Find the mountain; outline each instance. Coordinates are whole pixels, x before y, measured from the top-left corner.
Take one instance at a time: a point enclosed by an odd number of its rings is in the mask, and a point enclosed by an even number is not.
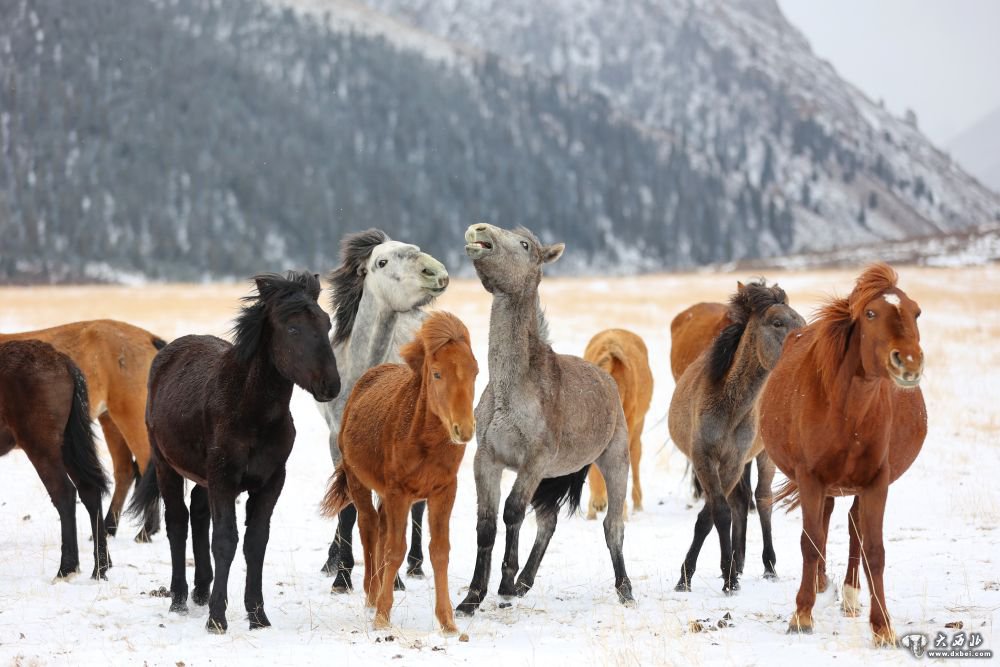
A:
[[[996,223],[1000,201],[932,147],[916,130],[887,115],[837,78],[770,4],[556,2],[358,3],[344,0],[158,0],[63,2],[59,0],[17,0],[0,4],[0,280],[39,281],[218,278],[304,265],[320,271],[336,264],[338,240],[345,232],[376,225],[435,254],[455,270],[466,266],[460,235],[472,221],[527,225],[547,239],[569,242],[562,270],[649,270],[833,248],[855,243],[963,230]]]
[[[948,148],[958,162],[985,185],[1000,193],[1000,108],[997,108],[982,119],[961,133],[949,143]]]

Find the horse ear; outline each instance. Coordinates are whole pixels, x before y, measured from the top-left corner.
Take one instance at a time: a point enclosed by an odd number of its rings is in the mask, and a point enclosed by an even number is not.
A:
[[[258,276],[254,278],[258,293],[260,296],[264,296],[265,292],[269,291],[273,285],[273,281],[271,277],[265,276]]]
[[[413,372],[419,374],[422,370],[424,359],[424,349],[422,340],[418,338],[406,344],[400,348],[400,354],[403,359],[409,366]]]
[[[359,263],[357,270],[357,275],[363,278],[367,275],[367,269],[366,264],[362,262],[363,263]]]
[[[562,255],[565,249],[565,243],[557,243],[547,246],[543,246],[541,250],[542,259],[542,263],[551,263],[557,261]]]
[[[738,292],[744,292],[746,288],[744,284],[740,281],[738,281],[737,284],[737,288]]]

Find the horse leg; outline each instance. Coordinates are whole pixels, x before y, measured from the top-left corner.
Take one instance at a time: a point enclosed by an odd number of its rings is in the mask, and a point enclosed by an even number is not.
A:
[[[632,490],[633,512],[640,512],[643,508],[643,495],[640,480],[640,464],[642,452],[642,445],[641,438],[644,427],[644,417],[634,425],[634,430],[629,433],[629,442],[630,462],[632,474]]]
[[[522,597],[532,588],[539,566],[556,527],[558,515],[558,510],[549,512],[545,511],[535,513],[536,523],[536,537],[527,561],[517,578],[514,588],[515,595]]]
[[[729,594],[739,589],[738,576],[735,565],[732,537],[733,511],[731,509],[724,489],[727,485],[723,483],[722,476],[729,478],[728,467],[724,471],[718,462],[711,460],[699,453],[704,445],[696,443],[692,449],[695,455],[693,464],[698,478],[701,482],[707,503],[710,507],[711,517],[719,539],[720,547],[720,566],[724,583],[722,592]],[[741,465],[737,471],[737,478],[742,469]]]
[[[187,614],[188,587],[186,577],[186,545],[188,530],[188,510],[185,504],[184,493],[184,479],[166,462],[158,459],[156,466],[156,478],[163,503],[167,535],[170,547],[172,574],[170,589],[172,598],[170,612]]]
[[[511,491],[504,504],[503,519],[506,529],[505,552],[501,567],[501,579],[498,594],[507,599],[516,595],[515,578],[519,569],[519,535],[529,502],[537,489],[542,479],[540,466],[529,461],[518,474]]]
[[[269,536],[271,518],[285,481],[286,471],[283,464],[260,488],[250,493],[246,506],[246,527],[243,549],[247,567],[247,575],[244,600],[249,622],[249,630],[260,629],[271,625],[264,610],[262,587],[262,575],[263,563]]]
[[[860,499],[856,495],[850,510],[848,526],[849,532],[849,553],[847,571],[844,584],[844,592],[842,604],[842,612],[849,617],[857,617],[860,613],[860,595],[861,531]]]
[[[79,570],[79,557],[76,524],[76,491],[66,471],[61,457],[62,445],[61,434],[45,438],[19,439],[17,444],[22,447],[36,471],[60,517],[61,533],[61,554],[60,565],[56,577],[63,578]],[[33,443],[47,440],[54,443],[50,447],[36,448]]]
[[[883,521],[889,483],[889,473],[886,465],[875,483],[861,492],[860,512],[862,544],[862,562],[869,585],[871,609],[870,614],[870,623],[875,644],[879,646],[891,646],[896,644],[896,637],[892,628],[885,600],[883,576],[885,560],[885,552],[883,540]]]
[[[349,492],[355,501],[355,509],[354,516],[358,518],[358,522],[365,568],[363,586],[366,596],[366,606],[374,607],[377,592],[374,585],[375,581],[378,546],[379,516],[372,502],[372,495],[371,490],[364,486],[351,474],[349,470],[345,469]],[[334,589],[332,592],[347,592]]]
[[[193,602],[200,607],[208,603],[213,575],[210,547],[209,532],[211,520],[207,489],[199,485],[195,485],[191,492],[190,503],[190,519],[193,551],[195,563],[194,590],[192,597]]]
[[[731,539],[734,551],[733,567],[737,575],[743,574],[745,560],[747,527],[751,493],[749,482],[745,474],[741,474],[739,480],[727,499],[733,518],[731,532]]]
[[[394,582],[406,556],[406,532],[411,500],[404,497],[388,495],[382,499],[382,523],[385,527],[382,540],[381,559],[384,564],[381,589],[377,598],[374,629],[384,629],[389,627],[394,588]]]
[[[212,553],[216,569],[216,575],[212,588],[209,604],[209,617],[205,627],[211,633],[224,634],[228,628],[226,613],[228,602],[228,581],[231,565],[235,555],[238,542],[238,532],[236,524],[235,501],[238,492],[223,485],[222,479],[215,484],[210,479],[208,491],[212,525]]]
[[[827,589],[829,584],[829,580],[826,569],[826,543],[829,531],[829,526],[836,499],[832,497],[827,497],[824,502],[823,513],[823,523],[822,542],[818,545],[820,549],[820,558],[818,563],[817,588],[817,593],[824,593]]]
[[[634,603],[631,583],[626,570],[623,553],[624,531],[624,519],[629,467],[629,442],[627,428],[622,420],[617,426],[616,430],[608,446],[595,463],[604,476],[608,492],[608,507],[603,524],[606,542],[611,558],[614,574],[614,586],[620,603],[630,605]]]
[[[327,563],[322,570],[328,574],[335,574],[335,578],[330,591],[336,593],[346,593],[353,589],[353,584],[351,578],[352,571],[355,564],[352,540],[353,531],[358,515],[355,505],[351,504],[345,507],[338,515],[338,524],[335,536],[329,550]]]
[[[705,504],[696,519],[693,540],[682,565],[680,578],[674,590],[680,592],[690,592],[692,579],[695,572],[700,550],[712,527],[712,507],[706,497]]]
[[[115,536],[117,531],[118,523],[127,494],[135,478],[133,457],[122,434],[113,422],[109,414],[106,412],[98,417],[112,461],[114,473],[114,489],[107,515],[104,521],[108,535]]]
[[[412,528],[410,549],[407,558],[407,576],[420,579],[424,577],[425,575],[422,569],[423,558],[422,543],[422,528],[424,511],[427,505],[425,501],[421,500],[413,504],[411,509],[412,521]]]
[[[803,526],[800,541],[803,563],[802,577],[796,599],[796,610],[790,620],[788,632],[811,634],[813,627],[812,610],[815,603],[819,566],[819,561],[822,556],[821,545],[825,543],[823,519],[826,491],[820,482],[802,472],[795,477],[798,484]]]
[[[109,408],[109,412],[115,425],[122,435],[139,469],[140,474],[144,473],[149,463],[151,450],[148,433],[145,422],[145,400],[139,401],[137,397],[132,397],[132,403],[122,409],[120,405],[114,409]],[[160,517],[159,512],[152,512],[143,526],[134,538],[137,543],[149,543],[150,536],[160,531]],[[131,474],[134,476],[134,467]]]
[[[764,578],[772,580],[777,578],[775,569],[776,557],[773,544],[772,533],[772,487],[775,470],[775,465],[763,450],[756,457],[758,473],[758,481],[755,491],[756,506],[762,531],[763,543],[762,559],[764,566]]]
[[[588,505],[587,520],[596,520],[598,512],[604,511],[607,507],[607,491],[604,479],[597,467],[592,465],[588,472],[588,483],[590,494]]]
[[[94,566],[91,579],[107,579],[106,572],[112,566],[108,551],[106,526],[102,514],[101,502],[102,498],[102,489],[82,481],[72,470],[68,470],[69,475],[76,486],[82,503],[88,512],[92,534],[94,557]]]
[[[448,487],[439,493],[427,499],[431,540],[429,544],[429,552],[434,576],[435,598],[435,614],[444,635],[450,636],[458,633],[451,605],[448,583],[448,570],[450,551],[449,525],[457,488],[457,479]]]
[[[475,613],[485,596],[489,582],[492,554],[496,539],[502,467],[495,462],[480,442],[474,461],[474,470],[477,494],[477,553],[474,571],[467,595],[456,609],[460,614],[471,615]]]

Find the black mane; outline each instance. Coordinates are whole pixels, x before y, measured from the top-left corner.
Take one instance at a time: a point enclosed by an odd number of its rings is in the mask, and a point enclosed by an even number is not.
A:
[[[361,270],[370,256],[374,247],[390,240],[384,231],[374,228],[346,236],[341,243],[341,266],[330,273],[327,278],[331,284],[331,308],[335,314],[335,331],[333,345],[345,342],[350,336],[363,293],[364,275]]]
[[[734,321],[720,333],[713,343],[709,353],[708,366],[709,379],[715,383],[722,381],[732,364],[742,336],[751,317],[762,314],[773,305],[787,303],[787,294],[776,284],[768,288],[765,280],[761,278],[757,281],[750,282],[737,291],[730,299],[729,317]]]
[[[238,359],[245,362],[250,360],[255,354],[260,344],[269,308],[273,308],[278,317],[282,317],[317,303],[321,288],[318,276],[309,272],[288,271],[285,276],[273,273],[261,274],[254,277],[258,293],[243,297],[241,311],[231,331],[235,352]]]

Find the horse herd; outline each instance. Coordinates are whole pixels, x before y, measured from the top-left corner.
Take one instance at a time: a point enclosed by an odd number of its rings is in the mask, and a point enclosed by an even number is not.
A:
[[[144,520],[137,542],[158,531],[161,500],[172,563],[171,612],[187,612],[186,546],[189,523],[195,564],[193,602],[209,606],[208,631],[225,633],[228,574],[238,545],[235,498],[247,491],[244,553],[247,565],[245,604],[251,630],[271,625],[264,610],[262,572],[272,513],[282,489],[295,432],[289,405],[294,384],[312,393],[329,425],[334,472],[321,511],[340,520],[323,571],[334,577],[334,593],[353,589],[353,524],[359,525],[365,566],[363,588],[377,628],[387,627],[403,561],[410,576],[423,576],[421,529],[426,501],[438,621],[444,634],[457,633],[454,612],[473,615],[487,594],[497,530],[502,470],[517,472],[502,513],[506,534],[498,594],[523,597],[532,587],[562,506],[578,509],[585,478],[590,480],[589,519],[605,510],[603,525],[620,603],[635,604],[623,549],[628,479],[631,475],[633,510],[641,510],[640,439],[653,391],[648,352],[640,337],[618,328],[596,334],[581,358],[553,352],[538,294],[543,265],[559,260],[565,246],[542,244],[530,231],[475,224],[465,233],[465,250],[492,301],[488,347],[489,383],[473,409],[478,368],[468,330],[455,315],[426,309],[448,287],[448,273],[439,261],[374,229],[347,236],[342,243],[342,266],[330,274],[334,327],[319,303],[320,279],[312,273],[260,274],[235,323],[232,343],[212,336],[184,336],[168,344],[140,328],[114,321],[83,322],[40,331],[0,335],[0,455],[21,447],[35,467],[61,517],[63,546],[58,578],[78,570],[75,492],[89,513],[93,533],[94,577],[105,578],[111,563],[105,535],[115,535],[128,488],[137,483],[129,511]],[[860,568],[869,579],[872,631],[876,645],[895,643],[884,596],[882,523],[888,486],[912,464],[926,435],[926,412],[919,386],[923,364],[917,321],[920,307],[899,288],[894,270],[878,263],[863,271],[848,298],[831,299],[808,326],[776,284],[740,283],[728,304],[697,304],[674,318],[670,364],[677,383],[667,416],[671,438],[690,460],[696,491],[706,497],[675,590],[690,591],[700,549],[714,526],[719,538],[724,592],[735,593],[744,567],[748,511],[755,501],[764,533],[764,578],[775,577],[771,527],[772,501],[802,507],[802,578],[788,632],[812,632],[815,595],[827,588],[826,539],[835,497],[851,495],[850,550],[842,607],[848,616],[860,613]],[[476,435],[474,470],[477,498],[477,557],[467,595],[454,610],[448,590],[449,526],[465,445]],[[109,485],[91,434],[91,418],[98,418],[113,460],[115,489],[106,518],[100,502]],[[519,565],[519,532],[530,504],[538,529],[526,563]],[[788,478],[774,499],[770,490],[776,466]],[[750,490],[750,465],[758,467],[757,491]],[[194,482],[187,506],[184,480]],[[412,522],[409,554],[405,534]]]

